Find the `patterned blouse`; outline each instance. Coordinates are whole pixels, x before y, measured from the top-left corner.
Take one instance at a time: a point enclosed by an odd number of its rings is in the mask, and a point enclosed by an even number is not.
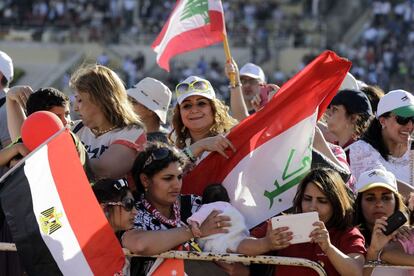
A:
[[[201,197],[194,195],[181,195],[180,200],[175,204],[174,208],[175,218],[171,219],[161,218],[159,212],[155,209],[151,207],[145,199],[140,200],[135,204],[138,211],[134,224],[134,228],[145,231],[167,230],[173,228],[185,226],[184,221],[199,209],[201,205]],[[155,261],[155,258],[144,258],[138,257],[132,262],[131,275],[145,275],[148,273]],[[136,266],[134,270],[134,266]]]

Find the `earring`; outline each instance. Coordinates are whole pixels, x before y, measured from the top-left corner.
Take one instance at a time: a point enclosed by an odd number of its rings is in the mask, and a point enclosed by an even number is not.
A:
[[[145,194],[146,193],[148,192],[148,188],[145,187],[144,190]]]

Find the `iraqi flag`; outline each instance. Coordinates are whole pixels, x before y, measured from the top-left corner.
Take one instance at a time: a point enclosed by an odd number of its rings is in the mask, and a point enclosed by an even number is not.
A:
[[[48,142],[29,155],[18,167],[1,179],[0,184],[0,201],[21,261],[28,275],[111,275],[122,270],[125,260],[121,247],[99,205],[92,191],[82,167],[72,138],[68,130],[62,130],[51,138]]]
[[[228,160],[216,153],[210,154],[204,159],[184,178],[182,193],[193,193],[201,195],[206,185],[214,183],[223,183],[229,194],[232,203],[245,216],[247,226],[251,228],[271,217],[290,208],[299,182],[311,168],[312,146],[315,126],[318,119],[323,113],[338,89],[351,66],[351,62],[339,57],[333,51],[325,51],[294,77],[286,83],[263,109],[245,119],[226,136],[233,144],[238,151],[233,154],[229,149],[227,154],[232,157]]]
[[[224,15],[221,0],[178,0],[173,11],[161,32],[151,46],[157,54],[157,62],[161,68],[169,72],[169,60],[176,55],[196,49],[205,47],[222,41],[225,32]]]

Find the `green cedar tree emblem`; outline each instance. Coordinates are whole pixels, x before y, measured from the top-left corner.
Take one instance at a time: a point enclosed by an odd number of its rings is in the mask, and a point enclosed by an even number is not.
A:
[[[184,8],[180,18],[181,21],[196,15],[201,15],[203,18],[206,24],[210,22],[210,19],[208,13],[208,0],[188,0]]]

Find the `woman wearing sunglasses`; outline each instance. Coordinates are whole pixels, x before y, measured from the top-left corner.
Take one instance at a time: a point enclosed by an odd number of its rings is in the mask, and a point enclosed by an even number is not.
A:
[[[133,176],[137,186],[138,198],[137,205],[138,213],[135,220],[135,229],[125,232],[122,238],[122,243],[124,247],[139,255],[150,256],[175,249],[182,244],[186,248],[198,248],[190,240],[195,237],[192,230],[184,223],[191,214],[197,210],[201,203],[201,198],[193,195],[181,195],[182,177],[185,158],[178,150],[166,144],[157,143],[148,145],[146,149],[139,153],[133,167]],[[226,216],[219,216],[219,211],[213,211],[200,226],[201,237],[227,232],[226,227],[230,226],[230,218]],[[137,275],[146,275],[155,261],[151,259],[142,262]],[[211,262],[205,271],[208,276],[208,269],[219,269]]]
[[[398,187],[401,194],[406,195],[413,184],[413,157],[410,151],[411,140],[411,136],[414,126],[414,96],[408,92],[401,90],[395,90],[388,93],[380,99],[376,116],[371,123],[366,133],[362,136],[361,140],[352,144],[350,148],[350,159],[351,171],[357,179],[361,173],[373,169],[380,169],[392,172],[400,182]],[[407,182],[410,186],[404,185]]]
[[[229,140],[223,136],[238,122],[228,114],[228,107],[224,105],[221,101],[217,99],[214,90],[209,81],[195,76],[191,76],[177,85],[176,89],[177,99],[177,104],[175,108],[172,121],[173,131],[170,136],[174,141],[176,146],[181,149],[193,162],[205,152],[215,151],[227,158],[226,149],[231,148],[234,152],[235,149]]]
[[[125,176],[131,169],[136,156],[142,145],[146,140],[145,133],[139,118],[134,112],[131,105],[128,102],[127,94],[121,80],[116,73],[104,66],[98,65],[94,65],[79,68],[73,75],[70,81],[70,85],[74,92],[75,96],[74,109],[79,115],[82,121],[73,127],[73,131],[80,139],[85,146],[90,160],[90,166],[93,172],[98,179],[109,178],[120,178]]]

